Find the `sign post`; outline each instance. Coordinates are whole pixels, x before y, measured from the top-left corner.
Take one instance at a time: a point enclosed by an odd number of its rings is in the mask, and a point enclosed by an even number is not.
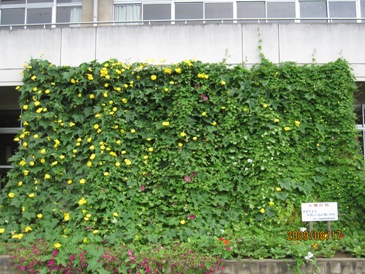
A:
[[[303,222],[309,222],[309,228],[312,233],[313,229],[313,222],[316,221],[327,221],[327,224],[328,232],[331,232],[331,221],[335,221],[338,220],[338,209],[337,202],[321,202],[317,203],[302,203],[301,205],[302,219]]]

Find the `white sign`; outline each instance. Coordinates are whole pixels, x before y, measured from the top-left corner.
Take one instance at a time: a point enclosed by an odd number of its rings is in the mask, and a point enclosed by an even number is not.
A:
[[[302,219],[303,222],[318,221],[334,221],[338,220],[338,211],[337,202],[323,202],[319,203],[302,203],[301,205]]]

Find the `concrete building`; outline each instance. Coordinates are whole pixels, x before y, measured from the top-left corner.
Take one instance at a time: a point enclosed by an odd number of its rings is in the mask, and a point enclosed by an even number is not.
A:
[[[360,131],[365,132],[365,99],[365,49],[365,0],[119,0],[0,0],[0,174],[4,174],[10,167],[7,160],[17,147],[13,140],[14,136],[21,126],[18,120],[19,115],[18,96],[15,87],[22,84],[20,73],[24,64],[31,58],[45,58],[57,65],[76,65],[93,60],[103,61],[113,57],[126,62],[153,60],[171,63],[193,58],[208,62],[219,62],[225,59],[228,64],[243,64],[250,66],[259,62],[259,45],[267,58],[276,63],[294,61],[299,64],[331,62],[341,57],[348,60],[354,72],[359,88],[358,105],[355,110],[359,115],[357,125]]]

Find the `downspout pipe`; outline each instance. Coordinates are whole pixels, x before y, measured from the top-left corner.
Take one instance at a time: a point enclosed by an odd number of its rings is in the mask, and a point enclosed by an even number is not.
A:
[[[98,26],[97,25],[98,19],[98,2],[100,1],[96,0],[93,0],[93,17],[94,27]]]

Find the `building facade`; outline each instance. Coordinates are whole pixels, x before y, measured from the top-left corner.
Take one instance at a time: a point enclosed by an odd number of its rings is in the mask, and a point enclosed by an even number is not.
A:
[[[206,62],[220,62],[224,60],[229,64],[243,64],[250,66],[260,61],[260,52],[274,63],[292,61],[303,64],[332,62],[338,58],[345,58],[352,68],[359,88],[358,104],[355,109],[358,116],[357,127],[362,134],[359,139],[364,140],[365,124],[365,51],[362,47],[365,43],[365,0],[268,0],[262,1],[240,0],[208,0],[204,1],[170,0],[0,0],[0,173],[2,177],[10,167],[8,159],[19,146],[13,141],[15,133],[22,127],[19,118],[18,93],[14,88],[22,83],[21,72],[24,64],[31,58],[44,58],[58,65],[67,65],[76,66],[83,62],[94,60],[102,61],[112,58],[116,58],[124,62],[146,61],[160,63],[173,63],[188,59],[196,59]]]

